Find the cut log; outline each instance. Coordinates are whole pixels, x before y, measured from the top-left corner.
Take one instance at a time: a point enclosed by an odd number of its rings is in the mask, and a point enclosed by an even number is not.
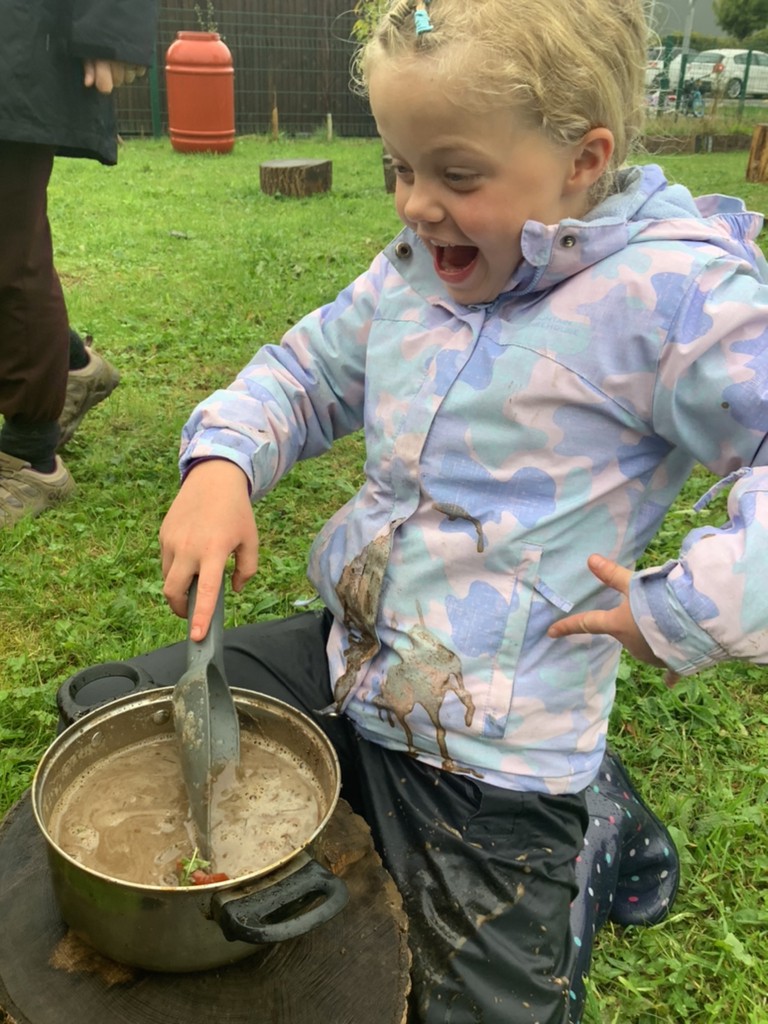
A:
[[[272,945],[254,956],[222,968],[188,974],[157,974],[118,964],[99,955],[70,932],[60,918],[50,880],[45,842],[36,824],[28,793],[0,823],[0,860],[3,883],[0,892],[0,1022],[6,1024],[191,1024],[202,1019],[240,1024],[316,1024],[406,1024],[410,964],[406,921],[399,893],[374,850],[368,826],[342,800],[315,846],[315,857],[346,881],[351,896],[347,906],[334,918],[303,937]]]
[[[271,195],[278,194],[296,197],[305,197],[315,194],[330,191],[332,180],[332,160],[291,159],[266,161],[260,164],[260,185],[263,192]]]
[[[753,131],[747,166],[746,180],[750,182],[763,182],[768,181],[768,124],[757,124]]]

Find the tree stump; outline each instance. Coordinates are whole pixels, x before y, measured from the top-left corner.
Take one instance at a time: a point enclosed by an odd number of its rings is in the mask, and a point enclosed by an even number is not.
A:
[[[60,918],[50,880],[46,844],[36,824],[28,793],[0,823],[0,923],[0,1023],[18,1024],[193,1024],[201,1019],[240,1024],[405,1024],[410,962],[406,922],[399,893],[374,850],[367,825],[342,800],[314,848],[315,856],[348,883],[350,902],[336,917],[304,936],[270,946],[251,957],[226,967],[188,974],[158,974],[118,964],[99,955],[70,932]]]
[[[268,161],[260,164],[260,184],[262,192],[272,195],[279,193],[287,196],[304,197],[330,190],[332,181],[332,160],[291,159]]]
[[[746,180],[750,182],[763,182],[768,181],[768,124],[757,124],[753,131],[747,166]]]

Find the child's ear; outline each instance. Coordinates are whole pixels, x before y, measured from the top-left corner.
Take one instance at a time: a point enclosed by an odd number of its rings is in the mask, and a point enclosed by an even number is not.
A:
[[[614,136],[608,128],[594,128],[589,131],[575,148],[571,173],[568,179],[566,190],[571,193],[587,192],[603,174],[610,162],[614,149]]]

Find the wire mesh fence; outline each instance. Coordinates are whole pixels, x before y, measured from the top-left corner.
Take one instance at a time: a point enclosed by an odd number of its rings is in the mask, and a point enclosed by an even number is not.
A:
[[[155,62],[148,76],[116,94],[119,132],[123,135],[162,135],[168,132],[165,68],[165,54],[179,31],[216,28],[233,54],[236,134],[266,134],[273,130],[273,109],[277,109],[279,130],[283,135],[301,136],[327,132],[330,117],[335,136],[372,137],[377,133],[366,102],[350,89],[350,68],[355,50],[353,0],[161,0]],[[714,50],[702,54],[684,53],[670,45],[649,56],[646,77],[650,115],[685,112],[683,91],[676,88],[678,81],[699,81],[703,112],[733,119],[741,118],[745,104],[753,105],[768,94],[768,55],[760,51]]]
[[[165,79],[165,54],[179,31],[192,31],[209,28],[210,17],[233,55],[236,134],[263,134],[272,130],[273,107],[277,109],[280,132],[298,136],[328,131],[329,117],[335,135],[372,137],[377,132],[365,101],[353,93],[350,87],[350,68],[355,48],[351,30],[355,20],[350,0],[245,0],[227,0],[212,9],[211,5],[190,0],[161,0],[155,63],[148,76],[116,94],[119,132],[124,136],[166,134],[168,125]]]
[[[655,108],[675,110],[700,116],[718,111],[722,114],[730,111],[741,117],[746,101],[764,100],[768,95],[768,54],[754,49],[720,48],[697,52],[668,47],[650,51],[645,78],[646,88]]]

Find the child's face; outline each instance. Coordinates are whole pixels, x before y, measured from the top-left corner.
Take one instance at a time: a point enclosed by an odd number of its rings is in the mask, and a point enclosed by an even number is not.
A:
[[[397,170],[396,207],[401,220],[415,231],[432,253],[435,271],[453,298],[466,305],[491,301],[503,291],[521,258],[521,231],[529,218],[551,225],[568,216],[581,216],[588,208],[586,189],[573,183],[574,149],[556,146],[540,133],[523,127],[513,111],[497,108],[485,113],[464,111],[452,87],[453,103],[447,99],[443,82],[427,59],[397,64],[385,61],[373,71],[369,84],[370,102],[382,140]]]

